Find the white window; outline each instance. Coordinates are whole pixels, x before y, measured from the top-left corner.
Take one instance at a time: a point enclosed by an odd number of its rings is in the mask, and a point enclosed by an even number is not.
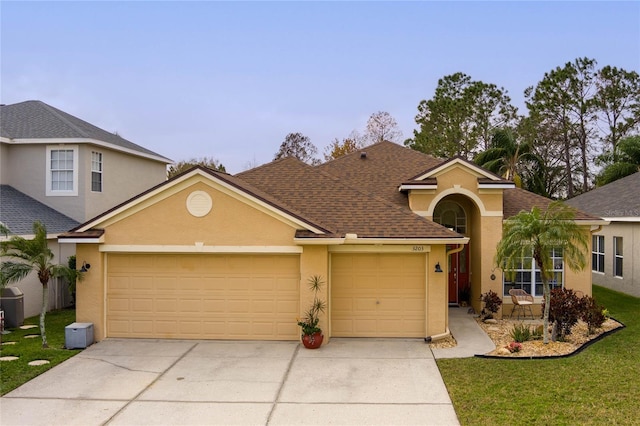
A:
[[[46,182],[46,196],[77,196],[78,192],[78,150],[77,146],[70,146],[62,145],[55,147],[51,146],[47,147]]]
[[[614,249],[614,265],[613,263],[614,276],[619,277],[623,277],[623,237],[613,237]]]
[[[535,297],[543,297],[543,286],[540,271],[532,257],[524,257],[513,272],[504,270],[503,278],[503,294],[508,297],[510,289],[522,289]],[[551,288],[562,288],[564,281],[564,267],[561,249],[552,249],[551,256],[553,264],[553,269],[546,272],[550,277],[549,283]]]
[[[102,153],[98,152],[92,152],[91,163],[91,192],[102,192],[102,174],[103,168],[102,157]]]
[[[604,267],[605,249],[604,244],[605,238],[601,235],[592,235],[592,271],[597,272],[604,273]]]

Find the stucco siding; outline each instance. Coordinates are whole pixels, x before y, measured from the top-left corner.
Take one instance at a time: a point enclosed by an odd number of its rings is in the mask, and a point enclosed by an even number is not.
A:
[[[10,157],[7,184],[48,206],[73,219],[80,222],[85,221],[84,210],[84,200],[77,196],[46,196],[46,145],[42,144],[24,144],[22,145],[12,145],[10,149]],[[58,145],[63,148],[66,145]]]
[[[10,162],[9,159],[11,146],[8,144],[0,142],[0,184],[5,184],[9,185],[10,173]]]
[[[119,152],[101,147],[89,145],[81,145],[79,154],[80,162],[80,185],[79,192],[85,201],[84,221],[92,218],[105,211],[166,180],[166,165],[160,162]],[[93,192],[91,186],[92,168],[92,152],[102,153],[102,192]]]
[[[609,225],[604,227],[598,232],[593,235],[604,235],[605,245],[605,250],[604,273],[592,272],[593,283],[605,287],[638,297],[640,297],[640,258],[640,222],[613,222]],[[623,277],[618,277],[614,276],[613,264],[614,264],[614,254],[613,237],[623,237]]]
[[[95,147],[86,144],[13,144],[7,147],[2,143],[2,183],[7,184],[79,222],[85,222],[106,210],[166,180],[166,165],[159,162],[107,149]],[[78,147],[78,195],[68,195],[52,196],[46,194],[47,177],[46,173],[47,163],[47,146],[59,148]],[[95,193],[91,191],[91,154],[94,150],[103,153],[103,193]]]
[[[164,199],[151,201],[148,205],[141,206],[139,212],[123,218],[108,226],[105,236],[105,244],[132,245],[140,244],[151,245],[185,245],[194,246],[196,242],[214,246],[255,246],[292,245],[295,232],[294,228],[246,203],[219,191],[204,183],[197,183]],[[187,211],[187,198],[195,191],[204,191],[212,198],[212,211],[204,217],[195,217]]]

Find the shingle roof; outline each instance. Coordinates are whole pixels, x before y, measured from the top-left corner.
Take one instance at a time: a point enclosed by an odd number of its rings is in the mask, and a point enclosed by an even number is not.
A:
[[[608,218],[621,217],[638,217],[640,220],[640,171],[633,174],[568,200],[567,204],[579,209],[586,211],[592,214]]]
[[[387,141],[383,141],[339,158],[317,166],[317,168],[341,179],[349,185],[369,194],[373,194],[400,206],[407,206],[407,195],[399,192],[398,188],[400,184],[426,170],[441,164],[445,161]],[[366,153],[366,157],[362,157],[361,153]]]
[[[104,130],[76,117],[40,101],[32,100],[0,107],[0,136],[11,139],[50,139],[54,138],[67,139],[77,138],[84,139],[94,139],[133,151],[167,160],[166,162],[172,162],[159,154],[127,140],[113,133]]]
[[[413,213],[406,206],[398,206],[386,200],[361,191],[357,185],[353,187],[345,185],[341,179],[324,172],[321,168],[313,167],[290,157],[238,174],[238,178],[271,194],[276,198],[293,207],[311,220],[329,224],[336,235],[343,237],[348,233],[355,233],[360,238],[460,238],[459,234]],[[308,232],[299,232],[297,236],[309,236]]]
[[[549,205],[553,200],[519,188],[510,188],[503,191],[503,218],[506,219],[516,215],[522,211],[529,211],[535,206],[543,210],[547,209]],[[600,218],[586,213],[583,211],[577,210],[575,216],[575,220],[600,220]]]
[[[31,235],[33,232],[33,223],[38,220],[45,225],[48,233],[59,233],[67,231],[77,226],[78,222],[49,207],[8,185],[0,185],[0,221],[9,229],[12,234],[19,235]]]

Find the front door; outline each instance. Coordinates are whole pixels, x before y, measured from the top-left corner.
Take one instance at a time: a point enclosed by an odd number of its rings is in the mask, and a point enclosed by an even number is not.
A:
[[[462,251],[449,255],[449,268],[448,272],[449,276],[449,297],[448,299],[450,304],[459,304],[461,294],[468,294],[469,282],[469,246],[468,244],[464,246]],[[447,250],[455,249],[457,246],[447,246]],[[464,295],[461,299],[465,299]],[[470,300],[464,300],[467,302]]]

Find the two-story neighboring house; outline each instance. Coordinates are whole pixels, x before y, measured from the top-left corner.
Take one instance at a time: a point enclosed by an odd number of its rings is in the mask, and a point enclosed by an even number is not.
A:
[[[15,235],[30,236],[33,222],[39,220],[46,224],[51,240],[51,246],[59,263],[66,263],[69,256],[75,253],[75,245],[57,246],[57,235],[128,199],[149,187],[166,180],[166,167],[172,160],[40,101],[32,100],[0,107],[0,220]],[[40,309],[40,284],[34,276],[16,285],[25,293],[25,316],[35,315]],[[60,306],[58,293],[52,285],[51,306]]]

